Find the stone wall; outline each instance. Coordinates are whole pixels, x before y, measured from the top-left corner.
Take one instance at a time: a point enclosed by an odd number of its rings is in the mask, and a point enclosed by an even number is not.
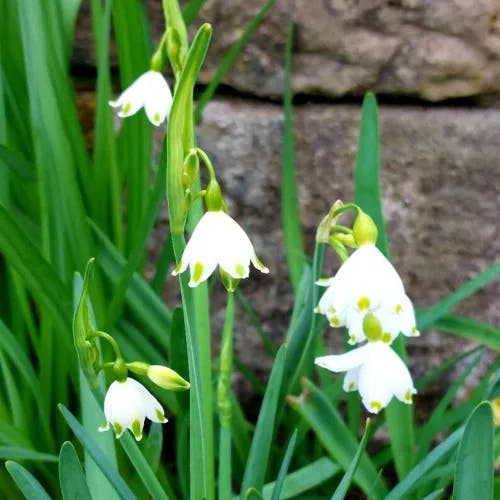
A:
[[[283,116],[279,102],[283,85],[283,56],[287,25],[292,19],[296,24],[293,60],[293,90],[300,98],[294,112],[301,221],[304,226],[307,250],[311,252],[316,225],[336,198],[352,199],[352,179],[360,109],[360,96],[369,89],[381,94],[382,190],[388,231],[393,258],[417,307],[429,306],[498,259],[500,248],[499,226],[500,200],[500,110],[494,106],[500,91],[500,0],[278,0],[223,82],[234,96],[221,95],[207,106],[198,131],[201,146],[210,154],[222,179],[231,212],[248,231],[265,263],[272,269],[269,276],[256,276],[242,285],[275,341],[283,341],[292,305],[291,290],[287,280],[280,225],[279,187]],[[196,24],[207,20],[215,26],[213,40],[201,78],[206,84],[263,0],[208,0]],[[464,348],[464,342],[452,336],[430,333],[410,344],[415,373],[420,373]],[[496,325],[500,324],[499,285],[498,281],[468,300],[459,311]],[[237,325],[236,349],[244,361],[260,371],[268,368],[256,335],[241,320]],[[81,15],[77,37],[75,66],[93,64],[88,42],[88,18]],[[163,28],[161,1],[148,1],[157,40]]]

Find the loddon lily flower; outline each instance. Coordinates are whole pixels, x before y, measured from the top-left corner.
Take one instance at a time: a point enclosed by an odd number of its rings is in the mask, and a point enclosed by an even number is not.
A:
[[[361,347],[340,355],[329,355],[316,358],[314,363],[335,373],[346,372],[343,384],[343,388],[346,392],[359,391],[364,406],[370,413],[377,413],[388,405],[394,396],[406,404],[412,404],[412,396],[416,393],[411,376],[405,364],[389,345],[380,340],[369,342]]]
[[[143,107],[149,120],[153,125],[158,126],[164,122],[170,110],[172,103],[172,95],[168,83],[159,71],[149,70],[140,76],[115,100],[108,103],[114,108],[120,108],[117,115],[122,118],[133,115]]]
[[[194,231],[173,274],[176,275],[185,271],[189,265],[191,275],[189,286],[195,287],[207,279],[219,264],[222,271],[226,273],[232,278],[239,280],[248,277],[250,263],[264,274],[270,272],[258,258],[250,239],[238,223],[222,210],[213,211],[209,210],[201,218]]]
[[[117,438],[121,437],[126,429],[130,429],[137,441],[141,440],[145,418],[149,418],[153,422],[165,423],[167,420],[164,414],[164,410],[158,401],[144,386],[135,380],[127,377],[122,381],[116,380],[110,386],[106,394],[104,404],[104,411],[106,422],[103,426],[99,427],[99,431],[106,431],[112,426]]]
[[[328,287],[319,302],[316,311],[325,315],[333,327],[347,326],[349,334],[349,343],[354,344],[366,340],[363,330],[363,321],[367,313],[374,314],[381,323],[384,342],[389,343],[401,333],[407,336],[418,336],[413,306],[405,291],[401,278],[386,257],[371,243],[365,243],[355,250],[351,255],[342,265],[334,277],[328,280],[322,280],[316,284]]]

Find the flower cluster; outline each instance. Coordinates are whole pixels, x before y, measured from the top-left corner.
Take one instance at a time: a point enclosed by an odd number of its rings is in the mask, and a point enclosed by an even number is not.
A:
[[[408,404],[412,403],[412,395],[416,392],[409,372],[405,364],[390,346],[393,340],[400,334],[411,337],[418,336],[413,306],[405,291],[401,278],[388,260],[375,246],[377,233],[373,221],[361,211],[354,225],[352,236],[358,247],[342,265],[334,277],[317,283],[322,286],[328,286],[315,311],[325,315],[332,327],[345,327],[349,336],[348,342],[352,345],[367,341],[364,345],[344,354],[319,357],[314,361],[317,365],[335,372],[346,372],[343,387],[345,391],[359,391],[365,408],[372,413],[376,413],[389,404],[393,396]]]

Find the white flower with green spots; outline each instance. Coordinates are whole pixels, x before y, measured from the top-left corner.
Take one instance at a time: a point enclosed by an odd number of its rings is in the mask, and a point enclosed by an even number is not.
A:
[[[219,264],[221,269],[233,278],[237,280],[249,277],[250,262],[263,273],[270,272],[257,257],[253,246],[248,236],[238,223],[223,211],[207,211],[199,221],[193,233],[173,274],[176,275],[185,271],[189,265],[191,275],[189,286],[195,287],[207,279]]]
[[[320,300],[315,311],[326,315],[332,327],[346,326],[349,333],[349,344],[355,344],[365,340],[363,329],[363,321],[367,313],[375,315],[382,325],[382,340],[389,344],[401,333],[407,336],[418,336],[413,306],[405,291],[400,277],[392,265],[374,244],[367,243],[360,246],[342,265],[334,277],[328,280],[321,280],[316,284],[329,287]]]
[[[130,429],[137,441],[141,440],[145,417],[154,422],[164,423],[167,422],[163,408],[157,400],[142,384],[131,378],[127,378],[123,381],[114,381],[110,386],[106,394],[104,402],[104,411],[106,422],[103,426],[99,427],[99,431],[105,431],[112,427],[117,438],[120,438],[126,429]]]
[[[149,120],[153,125],[158,126],[162,124],[165,120],[170,111],[172,103],[172,95],[168,83],[159,71],[149,70],[140,76],[114,101],[109,101],[110,106],[114,108],[120,108],[118,112],[119,117],[124,118],[133,115],[143,107]]]
[[[412,404],[412,396],[416,393],[411,376],[405,364],[389,345],[382,341],[372,341],[360,347],[340,355],[330,355],[316,358],[314,363],[335,373],[347,372],[344,379],[343,388],[346,392],[353,391],[359,391],[365,408],[372,413],[377,413],[382,409],[386,407],[394,396],[404,403]]]

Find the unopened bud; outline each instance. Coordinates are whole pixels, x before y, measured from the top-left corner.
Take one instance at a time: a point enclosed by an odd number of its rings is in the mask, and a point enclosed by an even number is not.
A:
[[[147,371],[147,377],[158,386],[164,389],[172,391],[182,391],[190,388],[190,384],[175,371],[165,366],[159,365],[150,365]]]
[[[185,58],[185,54],[183,54],[182,45],[181,39],[178,30],[172,27],[169,27],[166,32],[166,45],[168,57],[175,74],[179,75],[182,70]]]
[[[354,222],[353,227],[353,233],[355,241],[358,246],[365,244],[375,244],[377,240],[378,232],[376,225],[371,217],[361,210],[359,210],[358,214]]]
[[[144,362],[138,361],[134,361],[136,362],[127,363],[127,368],[134,373],[140,375],[147,375],[150,365]]]
[[[367,313],[363,319],[363,330],[366,337],[368,341],[373,341],[371,342],[377,341],[382,339],[382,327],[380,322],[376,316],[372,313]]]
[[[185,190],[189,190],[198,174],[199,168],[199,158],[197,153],[195,149],[192,149],[185,158],[183,167],[182,180],[183,186]]]

